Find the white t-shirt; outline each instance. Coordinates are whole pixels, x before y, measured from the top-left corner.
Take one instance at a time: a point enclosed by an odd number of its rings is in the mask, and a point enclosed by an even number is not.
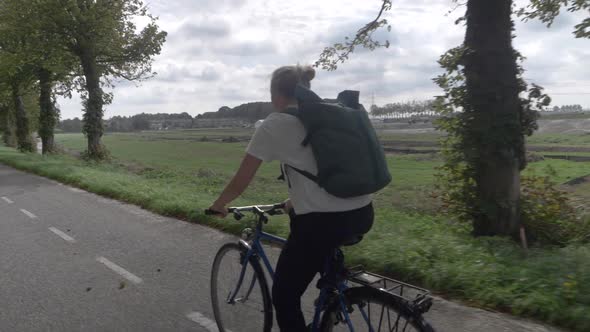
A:
[[[301,143],[306,135],[306,131],[299,119],[292,115],[280,113],[272,113],[265,120],[252,137],[246,152],[251,155],[266,162],[277,160],[284,164],[289,165],[313,174],[317,174],[317,164],[309,145],[304,147]],[[300,215],[315,212],[338,212],[354,210],[368,205],[372,200],[372,195],[367,195],[350,198],[341,198],[331,195],[313,181],[288,167],[284,167],[285,174],[290,184],[289,193],[295,212]]]

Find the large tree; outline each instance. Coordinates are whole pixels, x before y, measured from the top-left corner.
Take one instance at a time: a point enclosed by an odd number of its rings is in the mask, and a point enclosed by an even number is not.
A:
[[[7,111],[5,126],[10,127],[15,124],[16,140],[17,146],[20,151],[31,152],[35,151],[36,147],[32,138],[28,115],[25,108],[25,104],[22,98],[29,92],[34,81],[33,76],[32,68],[22,59],[20,51],[20,41],[7,38],[0,29],[0,92],[9,95],[9,102],[4,104]],[[7,132],[11,135],[13,128],[7,128]]]
[[[517,55],[512,46],[512,0],[478,1],[467,1],[466,23],[467,27],[465,38],[463,58],[466,92],[462,117],[465,130],[462,151],[473,169],[476,199],[471,203],[475,204],[472,215],[475,235],[517,234],[520,226],[520,172],[525,166],[524,147],[524,136],[521,127],[522,107],[519,94],[522,90],[518,76]]]
[[[473,231],[475,236],[498,235],[518,236],[522,222],[520,177],[520,173],[526,166],[525,136],[532,134],[537,127],[538,110],[549,104],[550,98],[535,84],[530,89],[522,78],[523,70],[519,62],[522,58],[512,45],[514,35],[513,12],[514,4],[512,0],[485,1],[481,0],[467,0],[466,13],[462,21],[467,25],[464,44],[451,50],[441,57],[440,63],[448,71],[435,80],[445,90],[446,96],[440,100],[440,109],[447,115],[441,122],[441,128],[447,130],[449,135],[445,142],[445,168],[448,182],[446,196],[456,212],[473,223]],[[550,23],[564,5],[571,11],[590,8],[590,0],[532,0],[527,9],[520,10],[520,14],[528,18],[539,17]],[[583,38],[588,19],[576,26],[576,36]],[[520,97],[528,88],[528,98]]]
[[[77,70],[78,64],[75,57],[63,47],[61,35],[51,28],[54,23],[49,18],[39,1],[25,0],[3,0],[0,16],[4,25],[9,27],[13,36],[17,36],[23,41],[20,51],[22,61],[32,68],[33,74],[36,80],[36,86],[38,95],[39,117],[39,133],[42,143],[42,150],[44,154],[54,152],[54,129],[59,119],[58,109],[55,105],[54,90],[57,83],[70,87],[71,81]]]
[[[6,91],[0,90],[0,129],[2,132],[2,140],[5,145],[11,147],[17,147],[16,128],[14,116],[14,113],[9,105],[9,97]]]
[[[152,76],[151,66],[154,55],[159,54],[167,33],[160,31],[156,23],[157,19],[149,14],[142,0],[36,0],[47,16],[48,29],[61,35],[63,45],[78,58],[81,64],[84,112],[84,132],[88,138],[87,157],[94,159],[102,159],[105,155],[106,151],[101,142],[103,131],[103,107],[113,97],[103,92],[103,85],[112,83],[111,79],[141,80]],[[135,22],[148,20],[145,26],[139,33]]]
[[[528,98],[523,98],[519,95],[528,88],[521,76],[523,71],[518,62],[521,57],[512,47],[513,31],[513,0],[468,0],[466,15],[459,22],[466,22],[465,43],[441,56],[440,64],[449,71],[435,79],[445,91],[445,97],[438,100],[437,104],[446,116],[442,120],[442,128],[450,132],[446,142],[446,160],[445,169],[449,174],[448,198],[455,204],[455,211],[473,222],[475,235],[516,235],[521,225],[520,196],[520,171],[526,166],[525,149],[525,136],[531,134],[536,128],[537,110],[548,104],[550,100],[536,84],[528,90]],[[338,62],[344,62],[356,47],[363,46],[373,49],[389,43],[380,43],[371,38],[372,32],[388,23],[382,17],[383,12],[391,9],[391,0],[383,0],[382,7],[376,19],[359,30],[354,38],[347,38],[345,42],[324,49],[316,65],[329,70],[336,70]],[[590,0],[530,0],[527,7],[519,10],[518,14],[526,19],[538,19],[550,25],[563,7],[572,12],[590,9]],[[590,17],[575,26],[575,36],[579,38],[590,37]]]

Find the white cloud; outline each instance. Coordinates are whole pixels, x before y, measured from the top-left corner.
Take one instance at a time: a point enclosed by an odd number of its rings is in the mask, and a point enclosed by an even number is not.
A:
[[[169,33],[167,42],[154,63],[154,69],[160,75],[139,85],[124,83],[116,87],[114,103],[106,107],[106,117],[117,115],[130,115],[142,112],[187,112],[193,115],[215,110],[224,105],[235,106],[245,102],[268,100],[268,81],[273,70],[281,65],[314,62],[324,47],[351,35],[365,23],[373,19],[380,6],[381,0],[327,0],[319,1],[233,0],[150,0],[150,12],[159,17],[159,25]],[[465,27],[454,25],[454,21],[463,13],[464,7],[447,14],[453,7],[452,1],[428,0],[397,0],[387,16],[393,28],[391,34],[381,30],[376,36],[381,39],[388,39],[392,45],[389,49],[379,49],[373,52],[359,50],[335,72],[319,71],[312,85],[324,97],[334,97],[341,89],[361,89],[362,102],[369,105],[373,93],[378,104],[400,100],[429,98],[441,92],[431,81],[441,70],[435,62],[444,51],[461,43]],[[581,20],[580,14],[563,13],[550,30],[538,22],[517,23],[515,45],[527,58],[524,65],[527,70],[526,78],[545,86],[557,104],[580,103],[590,108],[590,95],[583,94],[590,89],[590,67],[586,64],[590,55],[590,41],[574,39],[571,33],[575,24]],[[79,97],[71,100],[60,100],[63,118],[81,117]]]

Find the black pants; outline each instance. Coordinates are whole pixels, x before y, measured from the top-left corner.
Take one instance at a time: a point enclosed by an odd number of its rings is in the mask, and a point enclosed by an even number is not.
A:
[[[305,321],[301,309],[301,297],[316,274],[322,270],[327,258],[345,241],[357,235],[364,234],[369,231],[373,223],[373,206],[369,205],[353,211],[326,213],[313,213],[302,215],[291,215],[291,221],[290,225],[291,231],[286,244],[282,251],[277,264],[272,291],[273,304],[275,308],[277,321],[281,332],[299,332],[306,331]]]

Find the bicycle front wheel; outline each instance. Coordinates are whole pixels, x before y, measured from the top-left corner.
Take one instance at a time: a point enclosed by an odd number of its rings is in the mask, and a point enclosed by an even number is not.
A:
[[[221,247],[214,260],[211,277],[211,297],[215,319],[220,332],[256,331],[271,332],[273,318],[271,298],[264,273],[257,258],[251,256],[249,261],[245,261],[246,249],[235,243],[228,243]]]
[[[384,292],[374,288],[368,287],[356,287],[348,289],[344,293],[344,305],[337,299],[328,307],[322,316],[320,327],[320,331],[325,332],[347,332],[351,331],[360,332],[379,332],[383,331],[394,332],[434,332],[434,330],[423,318],[421,314],[412,312],[410,308],[402,301]]]

